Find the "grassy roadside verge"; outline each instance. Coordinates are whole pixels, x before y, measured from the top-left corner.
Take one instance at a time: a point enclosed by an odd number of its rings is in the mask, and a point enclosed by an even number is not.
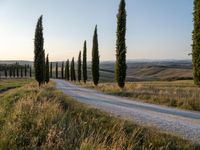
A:
[[[116,118],[110,116],[105,113],[81,104],[55,90],[53,82],[40,89],[38,88],[36,83],[33,83],[11,91],[4,94],[0,95],[0,149],[65,149],[74,150],[78,149],[85,150],[103,149],[107,150],[116,149],[114,150],[129,149],[178,149],[182,150],[187,149],[199,149],[200,146],[172,135],[165,134],[153,129],[141,127],[136,124]]]
[[[175,107],[188,110],[200,111],[200,88],[194,85],[192,80],[186,80],[184,81],[161,81],[143,82],[139,82],[127,83],[125,88],[126,89],[122,90],[114,83],[108,83],[100,84],[96,87],[90,82],[86,84],[80,83],[75,83],[83,87],[94,89],[109,94],[124,97],[148,103],[163,105],[173,107]]]
[[[0,92],[5,91],[9,89],[11,89],[15,88],[20,87],[31,82],[32,81],[34,80],[31,79],[0,79]]]

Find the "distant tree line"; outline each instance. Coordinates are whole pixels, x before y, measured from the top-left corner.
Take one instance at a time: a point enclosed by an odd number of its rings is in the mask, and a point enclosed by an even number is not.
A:
[[[3,74],[1,74],[1,77],[8,78],[23,78],[32,77],[32,67],[28,65],[24,64],[26,65],[18,65],[20,64],[16,62],[15,64],[1,66],[1,72],[3,72]]]

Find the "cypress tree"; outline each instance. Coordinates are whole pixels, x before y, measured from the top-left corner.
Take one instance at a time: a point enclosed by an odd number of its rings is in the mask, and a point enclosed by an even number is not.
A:
[[[50,78],[54,77],[53,76],[53,66],[51,61],[50,66]]]
[[[58,63],[56,61],[56,79],[58,79]]]
[[[76,81],[75,67],[74,62],[74,58],[73,56],[71,63],[71,81]]]
[[[9,75],[11,79],[12,76],[12,67],[10,65],[9,70]]]
[[[64,78],[64,62],[62,62],[61,72],[61,76],[63,80]]]
[[[73,57],[72,59],[70,68],[71,80],[72,82],[73,80]]]
[[[77,65],[78,73],[78,80],[80,83],[81,79],[81,52],[80,50],[78,58],[78,62],[77,64],[78,66]]]
[[[194,17],[193,21],[194,23],[194,27],[192,39],[193,39],[192,52],[193,71],[193,73],[194,83],[199,86],[200,86],[200,1],[198,0],[194,0]]]
[[[21,78],[23,78],[23,67],[21,65]]]
[[[97,86],[99,81],[99,56],[98,43],[98,39],[97,28],[97,24],[94,31],[93,41],[92,54],[92,70],[93,82],[95,86]]]
[[[31,68],[30,66],[29,71],[30,79],[32,76],[32,66]]]
[[[45,70],[46,74],[45,75],[45,82],[48,83],[49,81],[49,56],[47,55],[46,59]]]
[[[43,69],[42,71],[41,78],[43,79],[42,82],[44,85],[46,81],[46,68],[45,55],[45,50],[43,50],[42,53],[42,60],[41,65]]]
[[[27,76],[27,65],[25,63],[24,75],[26,78]]]
[[[44,75],[45,71],[44,73],[45,64],[44,66],[45,62],[44,48],[43,44],[44,46],[43,30],[42,20],[42,16],[39,17],[41,18],[39,18],[37,23],[35,32],[34,47],[34,64],[35,74],[35,78],[37,81],[39,85],[40,86],[43,82],[44,84],[45,79]]]
[[[126,74],[126,68],[127,70],[126,61],[126,43],[125,39],[126,33],[126,12],[125,8],[126,4],[125,5],[125,0],[121,0],[118,11],[117,20],[117,30],[116,34],[117,38],[116,43],[116,57],[115,72],[115,76],[116,82],[117,82],[119,87],[122,88],[125,86]]]
[[[82,65],[83,69],[82,68],[83,71],[83,80],[85,84],[87,80],[87,48],[86,41],[84,42],[83,53],[83,67]]]
[[[5,78],[7,78],[7,68],[6,66],[4,71],[5,75]]]
[[[13,66],[13,76],[15,79],[15,66]]]
[[[69,72],[69,58],[66,62],[65,69],[65,79],[69,81],[69,75],[70,77]]]
[[[76,81],[76,75],[75,66],[75,62],[73,58],[73,80]]]
[[[19,77],[19,65],[16,66],[17,73],[17,77]]]

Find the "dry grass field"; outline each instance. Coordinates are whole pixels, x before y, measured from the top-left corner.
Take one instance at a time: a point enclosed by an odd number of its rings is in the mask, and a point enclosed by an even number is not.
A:
[[[117,150],[126,149],[164,149],[168,150],[199,149],[200,146],[175,136],[160,132],[152,128],[141,127],[136,124],[116,118],[112,117],[107,114],[79,103],[70,98],[65,96],[60,92],[55,90],[54,82],[39,89],[36,83],[32,81],[32,83],[0,95],[0,149],[53,149],[57,150],[66,149],[73,150],[77,149],[84,150],[104,149],[109,150],[113,149]]]
[[[127,83],[124,89],[122,90],[114,83],[106,83],[100,84],[96,87],[90,82],[86,84],[80,83],[76,83],[84,87],[90,88],[94,88],[105,93],[129,98],[135,100],[156,104],[163,105],[185,109],[191,110],[200,111],[200,88],[194,85],[192,80],[185,80],[181,81],[155,81],[137,82],[133,82]]]

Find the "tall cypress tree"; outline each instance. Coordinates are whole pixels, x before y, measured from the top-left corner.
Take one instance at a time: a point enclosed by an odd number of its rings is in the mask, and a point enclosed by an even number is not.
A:
[[[58,63],[56,61],[56,80],[58,77]]]
[[[115,73],[115,78],[117,82],[119,87],[122,88],[125,86],[126,74],[126,68],[127,70],[126,61],[126,42],[125,38],[126,34],[126,13],[125,6],[126,8],[125,0],[121,0],[118,11],[117,20],[117,30],[116,34],[117,38],[116,43],[116,56]]]
[[[53,66],[51,61],[50,66],[50,78],[54,77],[53,76]]]
[[[74,58],[73,56],[71,63],[71,81],[76,81],[76,76],[75,69]]]
[[[21,78],[23,78],[23,67],[21,65]]]
[[[83,51],[83,67],[82,65],[83,69],[82,68],[83,71],[83,80],[85,84],[87,80],[87,45],[85,40],[84,44]]]
[[[11,79],[12,75],[12,67],[10,65],[9,70],[9,76]]]
[[[19,67],[18,63],[16,67],[17,73],[17,77],[19,77]]]
[[[199,86],[200,86],[200,1],[198,0],[194,0],[194,20],[193,18],[194,26],[193,35],[192,40],[193,38],[192,53],[193,70],[193,73],[194,83]]]
[[[75,58],[72,58],[71,63],[70,70],[71,80],[72,82],[74,78],[73,75],[73,59]]]
[[[97,24],[94,31],[93,41],[92,54],[92,71],[93,81],[94,85],[96,85],[97,87],[99,80],[99,56],[98,43],[98,39],[97,28]]]
[[[15,66],[13,66],[13,76],[15,79],[16,74],[15,76]]]
[[[80,83],[81,79],[81,50],[79,53],[78,60],[77,66],[78,65],[77,67],[78,71],[77,70],[78,74],[78,80]]]
[[[76,75],[75,66],[75,62],[73,58],[73,80],[76,81]]]
[[[49,57],[48,54],[46,58],[45,71],[45,82],[48,83],[49,81]]]
[[[46,80],[46,68],[45,55],[45,50],[43,50],[42,53],[42,62],[41,63],[43,70],[41,75],[43,80],[42,83],[45,84]]]
[[[27,77],[27,65],[25,63],[25,65],[24,69],[25,67],[24,72],[24,76]]]
[[[5,78],[7,78],[7,68],[6,66],[4,71],[5,75]]]
[[[41,18],[39,18],[37,23],[35,32],[34,47],[34,64],[35,74],[35,78],[38,82],[39,86],[43,83],[44,83],[44,78],[45,80],[44,73],[45,65],[44,67],[45,61],[44,47],[43,44],[44,46],[43,30],[42,20],[42,16],[39,17]]]
[[[65,69],[65,79],[69,81],[69,75],[70,77],[69,72],[69,58],[66,62]]]
[[[62,79],[64,79],[64,62],[62,62],[61,73]]]
[[[30,67],[29,70],[29,75],[31,79],[32,76],[32,67]]]

